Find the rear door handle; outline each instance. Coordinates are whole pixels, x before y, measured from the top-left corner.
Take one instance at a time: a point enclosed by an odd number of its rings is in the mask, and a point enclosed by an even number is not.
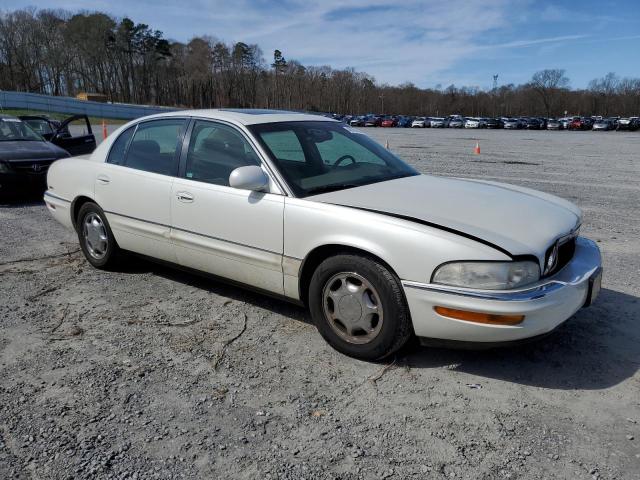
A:
[[[102,174],[97,176],[97,181],[100,183],[105,185],[110,183],[110,178],[107,176]]]
[[[176,196],[179,201],[186,203],[191,203],[195,200],[194,199],[193,195],[187,192],[177,192]]]

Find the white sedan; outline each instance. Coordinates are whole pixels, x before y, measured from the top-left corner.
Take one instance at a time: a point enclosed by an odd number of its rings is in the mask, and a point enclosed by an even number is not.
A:
[[[565,200],[529,189],[485,181],[423,175],[359,131],[326,117],[277,111],[226,109],[169,113],[142,118],[121,127],[88,156],[58,160],[50,167],[45,202],[53,217],[76,232],[85,257],[94,267],[107,269],[126,258],[121,252],[133,252],[240,284],[308,306],[319,332],[337,351],[370,361],[390,355],[415,335],[424,343],[455,345],[472,342],[480,346],[514,342],[547,334],[595,299],[600,287],[601,259],[597,244],[578,235],[582,219],[581,210]]]
[[[423,128],[427,127],[428,121],[428,119],[424,117],[418,117],[412,121],[411,127],[414,128]]]
[[[464,128],[486,128],[487,123],[487,119],[483,118],[467,118],[464,124]]]

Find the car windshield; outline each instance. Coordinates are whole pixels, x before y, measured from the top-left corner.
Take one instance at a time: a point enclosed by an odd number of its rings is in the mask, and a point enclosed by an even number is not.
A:
[[[51,125],[48,120],[37,118],[31,118],[22,120],[33,130],[37,133],[41,135],[46,135],[55,133],[51,127]]]
[[[43,141],[43,138],[30,128],[27,124],[16,118],[0,118],[0,141]]]
[[[370,184],[403,177],[418,175],[418,172],[364,134],[340,123],[310,121],[312,122],[290,122],[259,124],[249,127],[268,153],[297,196],[302,197]]]

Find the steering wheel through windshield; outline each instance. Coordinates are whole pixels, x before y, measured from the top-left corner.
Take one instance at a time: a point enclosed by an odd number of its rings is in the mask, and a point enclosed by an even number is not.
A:
[[[337,159],[332,168],[336,168],[337,167],[344,161],[349,159],[350,161],[351,159],[352,164],[355,164],[356,162],[355,158],[350,155],[344,155]]]

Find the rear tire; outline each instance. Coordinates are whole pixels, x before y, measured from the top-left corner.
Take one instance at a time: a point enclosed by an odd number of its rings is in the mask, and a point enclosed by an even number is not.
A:
[[[316,327],[325,340],[334,348],[345,355],[368,361],[380,360],[392,354],[404,346],[413,334],[410,315],[399,279],[383,264],[372,258],[347,253],[334,256],[323,261],[316,269],[311,279],[309,290],[309,308]]]
[[[106,270],[112,269],[116,264],[118,259],[119,249],[104,212],[98,205],[92,202],[87,202],[81,206],[77,216],[76,227],[80,246],[87,261],[96,268]]]

